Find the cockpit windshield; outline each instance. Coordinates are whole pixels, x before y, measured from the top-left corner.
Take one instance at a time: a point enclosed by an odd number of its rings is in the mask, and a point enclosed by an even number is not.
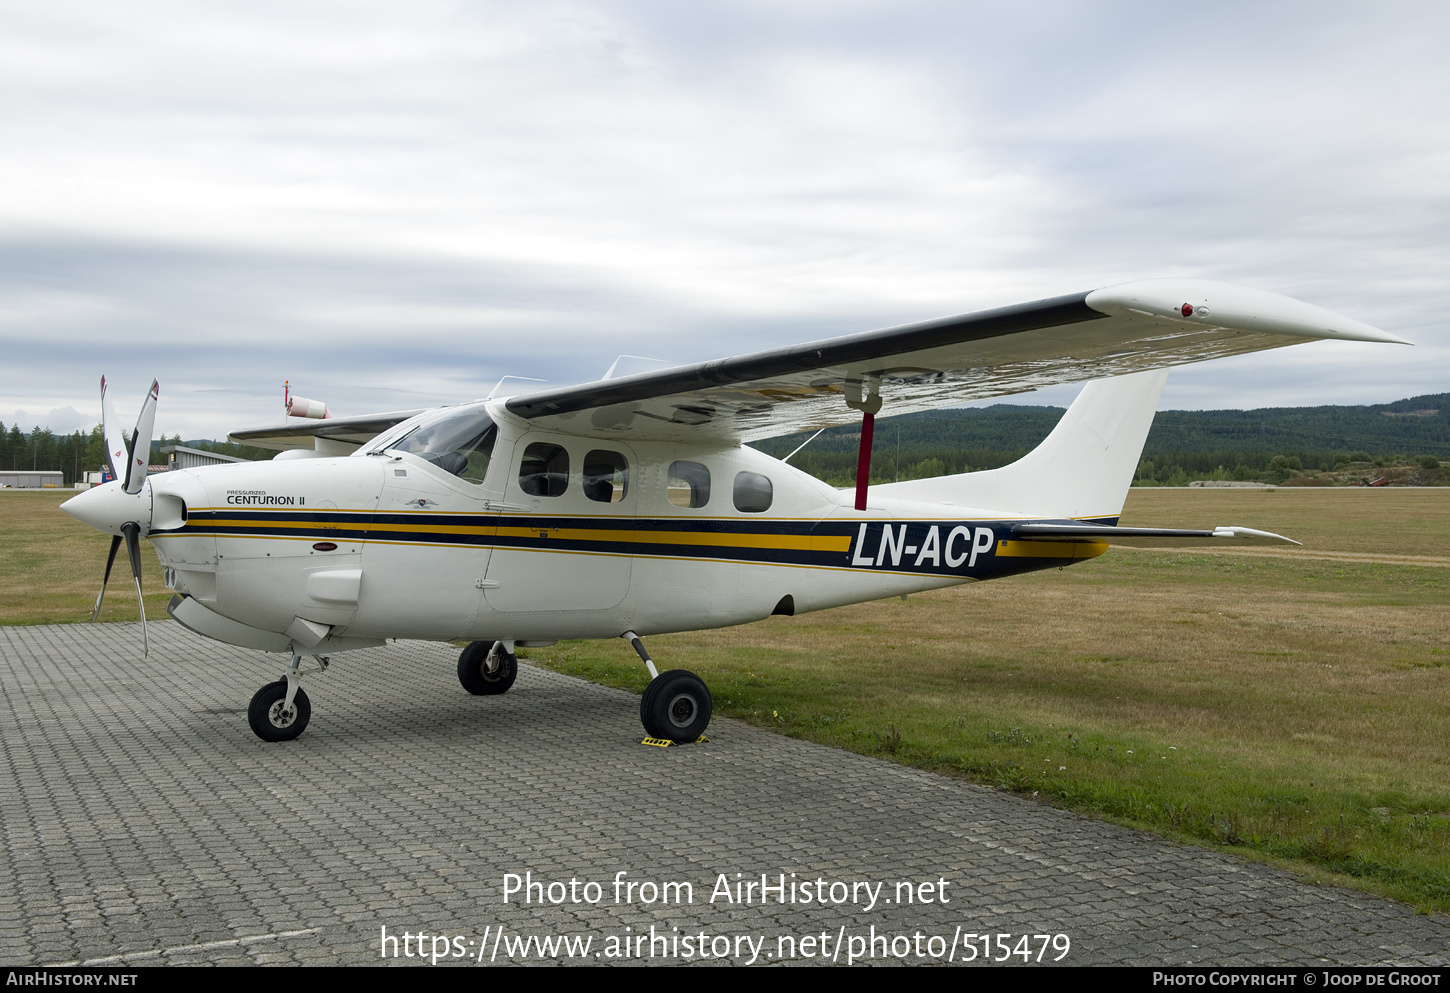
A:
[[[428,412],[397,425],[360,449],[360,454],[380,454],[386,451],[400,451],[413,454],[458,477],[474,483],[483,482],[496,438],[497,430],[483,403],[477,403],[444,408]]]

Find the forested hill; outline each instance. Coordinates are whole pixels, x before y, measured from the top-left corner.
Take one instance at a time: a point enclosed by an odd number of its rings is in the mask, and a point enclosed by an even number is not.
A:
[[[1156,416],[1144,451],[1205,452],[1219,450],[1280,453],[1304,451],[1365,452],[1376,454],[1432,454],[1450,457],[1450,393],[1419,396],[1381,405],[1263,408],[1250,410],[1160,411]],[[989,407],[942,410],[878,420],[876,442],[880,448],[894,447],[899,439],[902,452],[941,448],[1026,451],[1041,441],[1057,422],[1065,408],[998,404]],[[808,451],[856,451],[860,427],[848,425],[827,430],[809,446]],[[759,443],[755,447],[780,457],[810,436],[795,435]]]
[[[1378,455],[1402,454],[1450,456],[1450,393],[1417,396],[1387,404],[1364,406],[1332,406],[1210,411],[1159,411],[1148,439],[1146,450],[1189,451],[1228,449],[1245,452],[1330,451],[1345,453],[1363,451]]]
[[[1369,458],[1432,455],[1450,459],[1450,393],[1419,396],[1379,405],[1263,408],[1251,410],[1161,411],[1156,416],[1144,450],[1144,459],[1163,465],[1181,465],[1190,471],[1242,465],[1262,469],[1275,455],[1299,458],[1306,466],[1331,465],[1350,456]],[[1060,419],[1064,408],[1003,405],[945,410],[877,420],[872,479],[887,479],[989,468],[1009,462],[1037,445]],[[853,472],[860,427],[846,425],[826,431],[791,461],[825,478]],[[753,446],[779,458],[810,436],[803,434],[761,442]]]

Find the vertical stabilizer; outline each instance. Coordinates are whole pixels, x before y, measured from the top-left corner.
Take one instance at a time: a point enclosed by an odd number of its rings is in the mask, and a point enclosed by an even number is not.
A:
[[[1088,383],[1048,437],[1022,459],[999,469],[873,486],[871,496],[953,505],[965,508],[1000,510],[1006,515],[1055,519],[1118,518],[1136,470],[1167,376],[1164,368]]]

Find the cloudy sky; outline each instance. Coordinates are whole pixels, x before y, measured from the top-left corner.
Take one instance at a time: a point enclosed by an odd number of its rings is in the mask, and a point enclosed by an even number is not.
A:
[[[1418,347],[1320,343],[1180,370],[1170,380],[1165,409],[1378,402],[1450,389],[1450,110],[1450,8],[1442,4],[820,2],[306,1],[223,3],[0,1],[0,421],[69,431],[97,421],[99,375],[113,382],[122,419],[131,418],[153,374],[162,380],[158,432],[205,438],[279,419],[282,381],[346,414],[486,396],[504,374],[568,384],[597,378],[620,353],[687,362],[1168,274],[1223,279],[1294,295],[1407,337]],[[1062,402],[1073,390],[1060,387],[1035,402]]]

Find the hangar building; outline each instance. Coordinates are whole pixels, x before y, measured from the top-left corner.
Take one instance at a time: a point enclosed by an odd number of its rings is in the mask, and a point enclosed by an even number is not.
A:
[[[0,470],[0,488],[30,489],[35,488],[59,488],[63,486],[63,473],[59,470],[36,471]]]

